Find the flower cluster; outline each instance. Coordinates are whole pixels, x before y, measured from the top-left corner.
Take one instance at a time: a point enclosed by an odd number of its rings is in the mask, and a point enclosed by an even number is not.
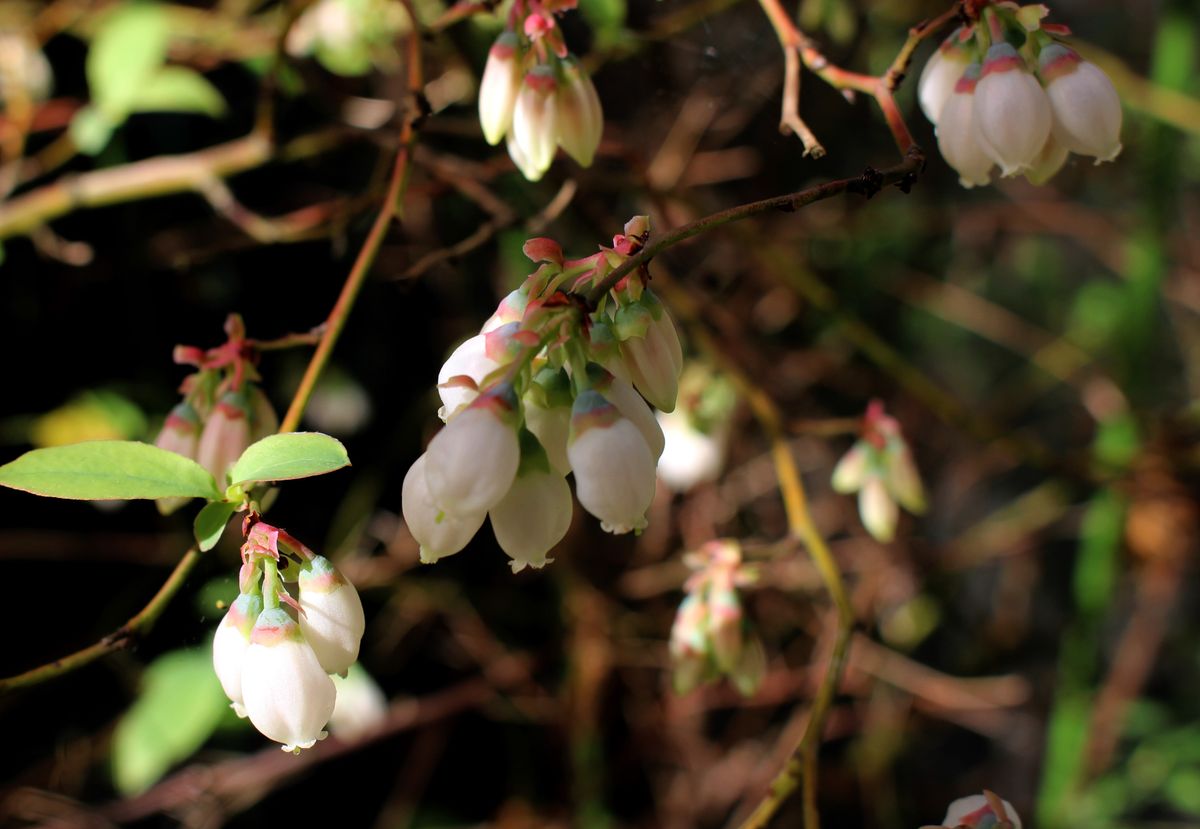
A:
[[[759,688],[765,669],[765,652],[744,613],[737,589],[752,584],[756,578],[755,572],[742,564],[741,549],[735,540],[717,540],[706,543],[699,551],[685,555],[685,562],[695,571],[685,584],[685,597],[678,610],[671,630],[669,648],[673,666],[673,684],[677,693],[686,693],[700,684],[727,675],[742,694],[749,696]]]
[[[603,115],[600,99],[587,72],[566,47],[553,14],[574,7],[575,0],[517,1],[510,14],[508,28],[499,36],[489,51],[479,90],[479,117],[485,139],[494,146],[507,136],[507,151],[522,174],[531,181],[538,181],[551,165],[558,146],[582,166],[591,165],[603,131]]]
[[[966,187],[987,185],[996,166],[1004,178],[1021,174],[1036,185],[1044,183],[1061,169],[1070,153],[1095,157],[1097,163],[1113,160],[1119,153],[1122,113],[1119,95],[1105,73],[1054,37],[1068,33],[1065,27],[1042,22],[1047,10],[1042,5],[1020,7],[1006,1],[985,7],[981,21],[957,29],[940,47],[927,64],[919,80],[918,96],[923,111],[936,128],[939,149]]]
[[[914,514],[922,514],[926,507],[924,490],[910,450],[902,435],[898,421],[886,414],[880,401],[872,400],[863,419],[861,437],[835,467],[832,478],[833,489],[842,494],[858,493],[859,513],[864,526],[875,539],[885,543],[893,538],[899,514],[898,503]]]
[[[462,550],[489,516],[499,545],[512,560],[513,571],[545,566],[550,549],[565,535],[571,521],[572,503],[565,476],[573,473],[578,501],[612,534],[644,529],[645,515],[655,492],[655,464],[663,450],[664,436],[646,400],[665,411],[674,409],[682,363],[681,343],[668,313],[648,287],[645,269],[623,278],[591,308],[581,295],[641,248],[648,233],[648,219],[638,216],[614,240],[613,246],[581,260],[565,260],[558,245],[547,238],[528,241],[524,252],[541,267],[501,303],[480,332],[455,349],[439,373],[440,416],[447,424],[408,471],[403,484],[403,514],[410,531],[419,543],[422,562],[432,562]]]
[[[944,819],[937,827],[924,827],[924,829],[938,829],[943,826],[952,829],[1022,829],[1022,823],[1011,803],[1002,799],[993,793],[985,790],[984,794],[967,796],[951,803]]]
[[[345,675],[357,658],[365,624],[364,611],[357,591],[328,560],[314,553],[283,530],[260,521],[252,512],[243,523],[242,567],[239,576],[240,593],[217,628],[213,644],[213,667],[237,715],[247,718],[263,735],[282,744],[285,751],[298,752],[326,736],[324,729],[335,709],[336,688],[329,674]],[[296,583],[297,598],[290,595],[283,581]]]
[[[222,488],[226,483],[229,470],[249,445],[277,431],[278,419],[269,401],[257,384],[259,377],[254,368],[258,353],[254,343],[246,338],[243,324],[239,315],[230,315],[225,326],[229,341],[213,349],[205,350],[190,346],[177,346],[174,355],[175,363],[194,366],[199,370],[185,378],[180,388],[184,398],[168,415],[156,441],[158,447],[191,458],[210,472]],[[157,502],[161,511],[167,513],[179,508],[187,499],[167,499]]]

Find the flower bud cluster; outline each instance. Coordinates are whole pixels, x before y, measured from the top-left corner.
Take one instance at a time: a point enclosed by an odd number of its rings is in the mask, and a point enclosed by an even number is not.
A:
[[[877,541],[888,542],[894,537],[900,505],[913,514],[922,514],[926,507],[924,489],[910,449],[901,432],[898,421],[886,414],[880,401],[872,400],[864,417],[861,437],[839,462],[833,472],[832,485],[836,492],[845,494],[858,493],[859,514],[864,526]]]
[[[936,127],[939,148],[966,188],[989,184],[996,167],[1004,177],[1022,175],[1035,184],[1045,183],[1063,167],[1070,153],[1094,157],[1097,164],[1114,159],[1121,150],[1122,111],[1119,96],[1107,75],[1056,38],[1068,33],[1065,27],[1044,22],[1044,5],[1018,6],[1012,2],[987,5],[979,22],[959,28],[939,47],[922,72],[917,92],[923,112]]]
[[[765,671],[765,652],[744,613],[737,589],[754,583],[757,574],[742,563],[741,549],[735,540],[716,540],[685,556],[685,561],[694,572],[685,583],[685,597],[678,610],[670,634],[669,649],[673,667],[673,684],[676,692],[681,694],[723,675],[728,676],[742,694],[751,696],[760,685]]]
[[[603,115],[600,99],[587,72],[566,47],[553,14],[574,7],[574,0],[570,2],[515,4],[509,24],[490,49],[479,88],[479,117],[485,139],[494,146],[507,137],[507,150],[521,173],[532,182],[540,179],[551,165],[558,146],[582,166],[591,166],[603,131]],[[518,7],[527,10],[522,23]]]
[[[257,351],[253,342],[246,338],[243,324],[239,316],[231,315],[226,323],[227,343],[207,351],[188,346],[176,346],[175,362],[195,366],[198,370],[186,378],[179,389],[184,398],[168,415],[155,443],[160,448],[191,458],[210,472],[222,489],[228,484],[228,471],[249,445],[278,430],[278,418],[267,397],[257,385],[259,378],[254,366],[257,360]],[[159,509],[166,514],[180,507],[186,500],[168,499],[159,502]]]
[[[213,667],[236,714],[249,720],[263,735],[282,744],[285,751],[297,752],[326,737],[325,727],[335,710],[336,690],[329,674],[345,675],[357,658],[365,624],[363,606],[355,588],[327,559],[314,553],[284,531],[251,516],[245,519],[239,594],[218,627],[213,642]],[[284,578],[296,584],[296,597],[285,588]]]
[[[585,259],[566,261],[558,245],[547,238],[528,241],[524,252],[541,267],[503,301],[478,333],[457,348],[439,372],[440,416],[447,424],[408,471],[403,484],[403,513],[410,531],[419,543],[421,560],[428,563],[462,550],[487,518],[514,571],[548,564],[547,554],[567,533],[573,512],[566,475],[574,475],[577,499],[611,533],[642,530],[655,489],[655,466],[665,440],[647,400],[666,412],[675,408],[683,351],[670,315],[646,285],[648,273],[632,273],[589,309],[579,292],[601,280],[641,247],[649,230],[645,217],[637,217],[615,238],[613,246]]]
[[[950,804],[945,817],[939,827],[949,827],[949,829],[1022,829],[1022,823],[1011,803],[1002,799],[993,793],[985,790],[983,794],[969,796],[956,800]],[[937,829],[937,827],[926,827],[923,829]]]

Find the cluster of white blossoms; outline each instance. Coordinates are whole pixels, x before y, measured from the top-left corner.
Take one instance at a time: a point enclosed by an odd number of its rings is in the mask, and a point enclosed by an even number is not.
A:
[[[1064,27],[1044,23],[1045,7],[998,3],[985,7],[982,21],[956,30],[931,57],[919,80],[918,95],[923,112],[936,127],[939,150],[967,188],[989,184],[996,166],[1004,177],[1023,175],[1036,185],[1046,182],[1063,167],[1070,153],[1094,157],[1097,164],[1114,159],[1121,150],[1122,111],[1119,96],[1106,74],[1053,36],[1067,33]]]
[[[216,674],[237,715],[247,718],[265,736],[282,744],[285,751],[298,752],[326,736],[325,728],[333,714],[337,693],[330,673],[344,676],[357,658],[366,621],[358,592],[328,560],[312,552],[286,532],[248,516],[242,553],[243,565],[239,576],[240,593],[217,628],[213,644],[213,663]],[[296,598],[288,592],[284,581],[296,584]]]
[[[935,827],[923,827],[923,829],[942,829],[947,826],[951,829],[1022,829],[1022,823],[1012,804],[993,793],[985,790],[984,794],[973,795],[958,799],[951,803],[941,824]]]
[[[527,241],[524,252],[541,267],[502,302],[480,332],[455,349],[439,373],[440,417],[447,423],[405,475],[402,497],[405,522],[420,546],[421,561],[429,563],[462,550],[489,516],[499,545],[511,559],[512,571],[545,566],[548,553],[566,533],[572,517],[572,501],[565,477],[573,473],[578,501],[611,533],[642,530],[655,489],[655,467],[664,445],[663,434],[647,401],[665,412],[674,409],[682,363],[681,343],[669,314],[647,286],[645,272],[627,275],[590,309],[581,294],[640,249],[648,233],[648,219],[637,216],[614,240],[613,247],[579,260],[565,261],[557,244],[544,238]]]
[[[886,542],[893,539],[899,516],[899,505],[903,505],[912,514],[922,514],[926,507],[924,489],[910,449],[902,434],[898,421],[886,414],[880,401],[872,400],[863,419],[861,437],[838,463],[832,475],[832,485],[835,491],[844,494],[858,493],[859,514],[864,526],[877,541]]]
[[[764,648],[746,617],[738,593],[738,588],[753,584],[757,578],[756,572],[743,564],[741,549],[737,541],[724,539],[708,542],[695,552],[685,555],[684,561],[694,572],[684,585],[685,597],[677,611],[670,635],[669,649],[673,667],[673,686],[677,693],[686,693],[701,683],[711,681],[723,675],[728,676],[741,693],[748,696],[755,692],[763,679],[766,663]]]
[[[538,181],[551,166],[558,146],[582,166],[591,166],[603,132],[603,114],[599,96],[586,70],[567,49],[552,14],[573,7],[575,2],[560,2],[553,6],[530,3],[521,29],[509,28],[499,36],[490,50],[479,89],[479,117],[485,139],[494,146],[507,137],[507,150],[520,172],[531,181]],[[517,9],[526,7],[518,1],[509,25],[521,17]]]

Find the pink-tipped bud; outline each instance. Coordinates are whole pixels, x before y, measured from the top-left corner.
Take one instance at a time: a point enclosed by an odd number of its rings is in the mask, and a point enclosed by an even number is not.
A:
[[[655,463],[649,447],[638,428],[599,392],[589,390],[580,394],[573,405],[568,454],[575,477],[577,497],[586,510],[600,520],[603,530],[617,534],[646,527],[645,514],[654,496],[655,484]]]
[[[1019,53],[1008,42],[990,46],[975,93],[973,125],[978,139],[984,150],[1000,167],[1003,177],[1018,175],[1031,167],[1050,134],[1052,119],[1049,99],[1038,81],[1031,73]]]
[[[558,141],[564,151],[582,166],[587,167],[592,163],[603,132],[603,114],[600,100],[592,80],[582,66],[571,56],[562,62],[563,80],[558,92]]]
[[[464,411],[454,418],[434,437],[427,450],[425,475],[431,500],[448,514],[466,518],[486,512],[503,498],[513,483],[521,459],[515,420],[517,401],[510,385],[504,385],[479,397]]]
[[[159,448],[194,459],[198,445],[202,427],[199,415],[190,403],[183,401],[176,405],[168,415],[154,444]]]
[[[196,461],[213,475],[220,489],[227,485],[227,473],[252,441],[252,417],[249,400],[245,391],[225,393],[209,416],[199,439],[196,454]]]
[[[301,631],[313,650],[323,670],[332,674],[344,674],[357,659],[361,640],[365,629],[365,617],[362,602],[355,588],[328,559],[318,555],[306,563],[298,577],[299,604],[302,612],[299,616]]]
[[[936,131],[939,149],[946,161],[959,175],[959,182],[966,188],[990,184],[993,162],[978,139],[974,126],[976,89],[981,68],[976,62],[967,66],[941,109]]]
[[[240,594],[234,601],[218,626],[213,642],[213,660],[214,670],[232,707],[239,717],[245,717],[246,713],[243,705],[242,684],[243,669],[252,629],[263,608],[262,596],[249,594]]]
[[[448,514],[434,502],[428,488],[426,473],[427,454],[422,454],[409,470],[405,477],[402,488],[402,512],[409,531],[420,547],[420,560],[424,563],[432,563],[462,550],[480,528],[486,515],[483,510],[475,514],[453,516]]]
[[[972,795],[954,801],[950,805],[942,823],[943,827],[968,827],[968,829],[989,829],[996,826],[1000,820],[1008,820],[1014,829],[1022,829],[1021,820],[1011,803],[992,794],[996,804],[986,795]],[[998,815],[996,803],[1001,804],[1005,815]]]
[[[918,81],[918,97],[920,105],[928,120],[936,126],[939,122],[942,110],[954,90],[955,85],[970,61],[970,54],[968,49],[964,47],[960,35],[962,29],[956,29],[940,46],[929,59]]]
[[[538,65],[525,75],[516,98],[512,119],[510,153],[515,144],[524,163],[514,155],[514,160],[530,180],[539,180],[553,161],[558,139],[557,106],[557,84],[553,68],[545,65]]]
[[[1108,76],[1096,65],[1083,59],[1068,47],[1055,43],[1045,47],[1039,55],[1039,72],[1046,85],[1046,92],[1051,103],[1054,135],[1068,151],[1095,157],[1097,163],[1113,160],[1121,151],[1122,108],[1119,95]]]
[[[486,140],[492,145],[498,145],[510,128],[521,77],[520,67],[521,57],[519,41],[514,32],[506,31],[497,38],[490,50],[480,84],[478,101],[480,122]]]
[[[310,747],[326,735],[324,728],[333,711],[336,693],[333,683],[318,661],[314,652],[302,635],[298,624],[280,607],[261,612],[252,632],[242,674],[242,691],[245,710],[252,724],[267,737],[283,744],[283,750],[293,752]]]
[[[480,333],[486,334],[506,324],[521,321],[528,304],[528,291],[518,287],[503,298],[493,313],[481,328]]]

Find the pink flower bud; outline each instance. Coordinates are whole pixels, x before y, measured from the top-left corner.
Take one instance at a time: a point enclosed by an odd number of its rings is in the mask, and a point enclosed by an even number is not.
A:
[[[185,401],[175,406],[168,415],[155,442],[156,447],[190,458],[195,458],[202,426],[199,415],[191,404]]]
[[[1027,180],[1036,185],[1042,185],[1058,173],[1065,163],[1069,155],[1067,148],[1058,140],[1053,130],[1043,148],[1030,167],[1024,174]]]
[[[989,49],[975,93],[973,120],[976,135],[985,152],[999,165],[1004,176],[1016,175],[1031,167],[1050,134],[1052,118],[1049,99],[1036,78],[1029,72],[1024,60],[1009,43],[997,43]]]
[[[299,617],[301,631],[314,652],[325,673],[342,674],[357,660],[361,641],[365,628],[365,617],[361,600],[355,588],[328,559],[315,555],[300,571],[298,581],[299,603],[302,612]]]
[[[485,512],[501,500],[510,488],[518,470],[520,455],[516,426],[514,422],[517,401],[510,386],[505,385],[476,399],[467,409],[454,418],[434,438],[427,449],[425,477],[432,501],[452,516],[467,517]]]
[[[920,105],[928,120],[936,126],[939,122],[942,109],[953,93],[955,85],[970,61],[970,52],[961,44],[961,28],[955,30],[940,46],[929,59],[918,81],[918,96]]]
[[[303,638],[299,625],[282,608],[264,609],[254,626],[245,659],[242,677],[242,691],[245,710],[252,724],[267,737],[283,744],[283,750],[294,752],[310,747],[327,734],[323,729],[332,714],[336,693],[333,683],[319,663],[312,649]]]
[[[518,288],[507,295],[498,305],[492,316],[482,326],[480,333],[486,334],[508,323],[518,322],[522,319],[528,303],[528,294],[525,290]]]
[[[480,528],[486,515],[483,511],[474,514],[454,516],[448,514],[434,503],[428,489],[426,473],[427,454],[422,454],[409,470],[405,477],[402,488],[402,512],[409,531],[420,546],[420,560],[424,563],[432,563],[462,550]]]
[[[993,162],[978,139],[974,126],[975,96],[980,68],[979,64],[970,64],[961,76],[941,109],[936,131],[939,149],[945,159],[959,174],[959,182],[965,187],[983,186],[990,183]]]
[[[562,62],[563,83],[558,92],[558,110],[557,115],[559,144],[567,154],[584,167],[591,166],[603,132],[603,114],[600,100],[592,80],[582,66],[571,56]]]
[[[571,523],[573,504],[569,487],[563,477],[551,469],[542,449],[536,446],[532,453],[541,456],[532,463],[522,460],[523,468],[508,492],[489,512],[492,527],[499,545],[512,560],[509,564],[515,574],[527,566],[538,570],[554,559],[547,559],[547,554],[565,535]]]
[[[264,606],[260,595],[240,594],[234,601],[218,626],[213,642],[213,660],[214,670],[226,695],[231,701],[231,706],[239,717],[246,717],[242,693],[242,677],[246,654],[250,644],[251,631]]]
[[[489,144],[496,145],[504,138],[512,122],[514,107],[521,78],[519,41],[514,32],[505,31],[497,39],[490,50],[480,84],[478,100],[480,122],[485,138]]]
[[[892,540],[898,520],[899,510],[881,477],[870,476],[859,491],[858,501],[860,517],[866,530],[878,541],[886,543]]]
[[[211,473],[216,480],[219,488],[223,489],[228,483],[227,472],[251,443],[251,414],[246,392],[227,392],[216,405],[205,424],[197,446],[196,461]]]
[[[969,829],[987,829],[996,825],[999,818],[986,795],[972,795],[954,801],[950,805],[941,825],[948,827],[969,827]],[[1006,813],[1005,818],[1012,823],[1013,829],[1022,829],[1022,823],[1011,803],[998,799]]]
[[[650,448],[638,428],[599,392],[589,390],[580,394],[573,405],[568,455],[575,476],[577,497],[586,510],[599,519],[603,530],[619,534],[646,527],[645,513],[653,498],[655,487],[655,463]]]
[[[1053,131],[1059,142],[1069,151],[1095,157],[1097,163],[1113,160],[1122,150],[1120,138],[1122,115],[1120,97],[1108,76],[1096,65],[1083,59],[1070,48],[1054,42],[1043,49],[1039,57],[1039,71],[1045,83],[1053,114]]]
[[[682,370],[682,349],[675,326],[665,308],[656,300],[651,292],[646,291],[644,295],[653,317],[644,337],[623,340],[620,345],[621,353],[633,379],[634,385],[651,404],[665,412],[673,411],[676,405],[679,377]]]
[[[557,105],[557,86],[553,69],[545,65],[538,65],[525,75],[515,102],[511,131],[512,142],[517,146],[526,163],[518,165],[530,180],[537,180],[552,163],[558,142]],[[526,167],[533,171],[538,171],[536,177],[529,177]]]

